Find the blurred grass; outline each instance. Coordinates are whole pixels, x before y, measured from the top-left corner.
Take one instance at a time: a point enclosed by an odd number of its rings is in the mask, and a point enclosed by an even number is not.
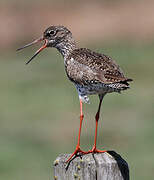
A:
[[[32,54],[34,48],[17,53],[13,52],[6,54],[1,52],[0,63],[0,82],[1,86],[0,91],[0,179],[10,180],[11,179],[38,179],[36,180],[49,179],[53,174],[51,166],[54,159],[61,153],[71,153],[75,147],[77,138],[79,122],[79,106],[78,97],[75,89],[71,83],[66,79],[62,57],[53,49],[44,50],[32,63],[26,66],[24,64]],[[123,43],[115,43],[108,44],[89,45],[89,47],[99,52],[107,54],[114,58],[126,73],[128,77],[133,78],[134,82],[131,85],[131,89],[121,94],[110,94],[105,97],[100,120],[98,147],[101,148],[102,146],[106,149],[113,149],[122,155],[127,161],[130,167],[131,179],[140,180],[150,179],[153,177],[154,163],[154,154],[153,156],[154,146],[153,142],[154,134],[154,113],[153,109],[154,105],[154,86],[153,82],[154,72],[154,53],[153,48],[154,44],[139,46]],[[82,132],[82,147],[86,149],[90,148],[93,143],[94,128],[95,124],[94,117],[97,108],[98,100],[96,96],[91,96],[91,105],[84,105],[84,109],[85,119]]]

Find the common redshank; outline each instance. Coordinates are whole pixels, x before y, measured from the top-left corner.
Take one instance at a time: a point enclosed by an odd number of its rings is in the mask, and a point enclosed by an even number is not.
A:
[[[100,153],[107,152],[104,150],[99,150],[96,148],[97,134],[98,123],[100,112],[102,101],[104,97],[107,93],[118,92],[118,93],[129,88],[129,82],[133,79],[126,78],[123,72],[117,64],[108,56],[103,54],[97,53],[85,48],[78,48],[70,30],[63,26],[51,26],[46,29],[42,36],[34,41],[16,50],[20,50],[42,41],[44,41],[44,45],[37,51],[35,53],[32,57],[26,64],[27,64],[45,48],[50,47],[58,48],[57,49],[62,55],[64,59],[64,63],[67,76],[69,80],[73,82],[77,90],[80,102],[80,122],[78,138],[77,145],[74,151],[67,161],[68,163],[74,156],[81,155],[91,153]],[[95,127],[95,131],[94,144],[91,150],[87,151],[82,151],[80,147],[80,140],[81,130],[83,118],[82,104],[83,102],[88,103],[89,101],[88,95],[92,95],[96,93],[99,97],[99,104],[97,112],[95,118],[96,125]]]

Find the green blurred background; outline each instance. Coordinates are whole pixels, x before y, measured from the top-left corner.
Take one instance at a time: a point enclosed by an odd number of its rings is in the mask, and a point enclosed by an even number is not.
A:
[[[25,62],[30,58],[39,46],[34,46],[19,52],[14,51],[19,47],[39,37],[48,26],[61,24],[67,26],[72,32],[79,46],[91,48],[92,50],[109,55],[115,59],[118,64],[122,67],[127,76],[135,80],[131,85],[131,89],[121,94],[111,94],[106,96],[103,104],[99,126],[99,130],[98,147],[116,151],[129,163],[131,179],[142,180],[153,179],[154,165],[154,81],[154,1],[147,0],[121,1],[123,0],[112,1],[80,1],[71,0],[65,1],[55,1],[51,0],[37,1],[12,0],[11,2],[2,0],[0,3],[0,106],[0,179],[7,180],[20,180],[35,179],[39,180],[52,179],[53,174],[52,163],[59,154],[73,152],[77,141],[79,122],[79,103],[77,93],[73,85],[67,80],[64,69],[63,59],[59,53],[54,49],[46,49],[29,65],[25,67]],[[93,143],[95,122],[94,118],[98,104],[98,96],[90,96],[91,105],[84,104],[84,111],[85,117],[82,131],[81,146],[84,150],[92,147]]]

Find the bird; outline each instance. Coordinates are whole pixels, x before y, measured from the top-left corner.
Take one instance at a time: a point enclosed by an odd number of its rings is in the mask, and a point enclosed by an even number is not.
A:
[[[28,64],[44,49],[49,47],[55,48],[60,52],[63,57],[66,74],[69,80],[74,84],[77,91],[80,103],[80,123],[77,144],[74,152],[70,156],[66,162],[70,162],[74,157],[78,155],[82,155],[92,153],[103,153],[107,150],[100,150],[96,148],[98,123],[99,119],[102,102],[105,95],[109,93],[115,92],[120,93],[125,90],[129,89],[129,82],[134,81],[130,78],[127,78],[124,74],[120,67],[111,57],[104,54],[98,53],[86,48],[79,48],[76,43],[70,30],[62,25],[52,25],[46,29],[41,37],[26,45],[16,50],[18,51],[30,46],[39,42],[44,42],[43,46],[35,52],[35,54],[25,63]],[[91,150],[85,151],[81,150],[80,145],[80,140],[82,124],[84,116],[82,108],[84,103],[89,103],[89,95],[98,95],[99,99],[99,103],[96,115],[95,116],[95,127],[94,144]]]

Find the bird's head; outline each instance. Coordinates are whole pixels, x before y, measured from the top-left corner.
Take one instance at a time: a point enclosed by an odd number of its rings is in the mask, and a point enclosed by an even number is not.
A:
[[[71,33],[66,27],[62,26],[50,26],[50,27],[46,29],[41,37],[26,45],[16,50],[18,51],[25,48],[42,41],[44,41],[44,45],[38,50],[35,53],[32,57],[26,64],[30,63],[34,58],[35,57],[44,49],[48,47],[58,47],[59,44],[66,41],[71,37],[72,37],[72,34]]]
[[[71,33],[66,27],[62,26],[50,26],[50,27],[46,29],[43,35],[43,37],[47,42],[47,47],[57,47],[58,44],[68,39],[71,35]]]

